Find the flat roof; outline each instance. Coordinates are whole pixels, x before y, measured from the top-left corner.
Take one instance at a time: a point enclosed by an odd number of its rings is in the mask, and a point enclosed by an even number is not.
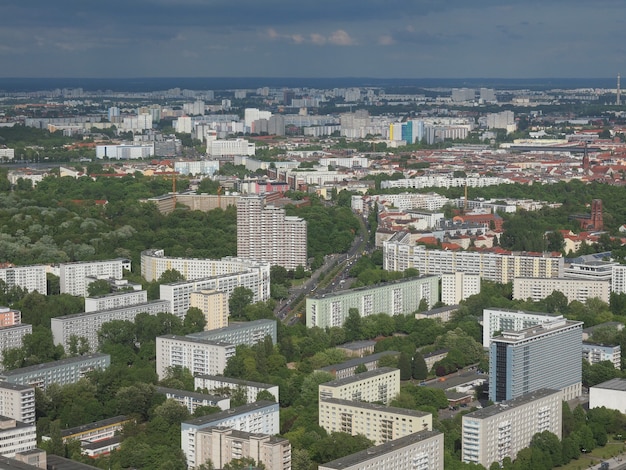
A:
[[[53,318],[63,320],[85,317],[95,316],[106,313],[110,312],[121,311],[128,309],[139,308],[137,307],[159,304],[170,304],[170,301],[163,299],[158,299],[146,302],[116,307],[108,309],[105,309],[88,312],[82,312],[56,317]],[[129,291],[127,292],[123,291],[123,293],[134,293],[140,291]]]
[[[560,390],[549,389],[543,388],[530,393],[528,393],[514,399],[495,404],[469,413],[464,417],[479,419],[484,419],[510,410],[517,407],[525,405],[539,399],[542,399],[554,394],[560,393]]]
[[[357,293],[384,287],[402,284],[407,284],[414,281],[424,279],[434,278],[438,279],[439,276],[435,275],[422,275],[420,276],[386,282],[373,285],[360,287],[352,289],[345,289],[327,293],[321,293],[308,296],[307,298],[319,300],[318,299],[339,297],[349,293]]]
[[[47,470],[99,470],[98,468],[87,464],[85,464],[65,458],[52,454],[47,454]]]
[[[227,398],[214,395],[197,392],[183,390],[157,386],[155,389],[157,393],[162,394],[169,394],[173,395],[191,397],[204,400],[215,401],[221,401]]]
[[[376,341],[370,340],[365,340],[361,341],[357,341],[348,343],[346,343],[335,346],[336,348],[353,350],[360,349],[373,346],[376,344]]]
[[[21,462],[12,458],[6,457],[4,456],[0,456],[0,470],[30,470],[39,469],[39,467]]]
[[[265,388],[278,387],[278,385],[272,384],[249,381],[242,379],[233,378],[222,376],[200,374],[195,377],[211,380],[223,382],[232,383],[237,385],[250,386],[258,388]]]
[[[383,351],[383,352],[361,357],[351,359],[347,361],[337,364],[326,366],[317,370],[328,372],[337,370],[350,368],[356,366],[377,360],[383,357],[391,355],[398,355],[401,353],[397,351]]]
[[[380,375],[387,374],[394,371],[399,371],[399,369],[388,367],[383,367],[377,369],[357,374],[353,376],[335,380],[320,384],[324,386],[335,387],[342,386],[351,383],[356,382],[373,377]]]
[[[397,449],[409,446],[413,444],[443,434],[437,431],[420,431],[385,443],[335,460],[319,466],[322,467],[336,469],[344,469],[368,460],[380,457]]]
[[[176,340],[193,343],[200,344],[212,345],[221,346],[236,346],[232,343],[216,340],[211,340],[179,335],[170,334],[166,335],[157,336],[157,339],[161,338]]]
[[[33,390],[34,392],[34,387],[32,386],[18,384],[2,381],[0,381],[0,389],[9,389],[17,391]]]
[[[200,338],[232,332],[258,326],[272,325],[276,325],[276,320],[268,319],[261,319],[248,322],[240,322],[231,324],[225,327],[193,333],[185,335],[189,337]]]
[[[618,391],[626,391],[626,379],[620,378],[615,378],[596,385],[590,388],[597,389],[606,389]]]
[[[204,426],[216,421],[219,421],[228,417],[246,413],[271,406],[278,405],[278,403],[267,400],[262,400],[227,410],[193,419],[182,423],[194,426]]]
[[[332,398],[320,399],[320,402],[322,402],[360,408],[404,415],[416,417],[423,417],[431,414],[431,413],[410,409],[387,406],[380,404],[348,400]]]
[[[4,371],[0,375],[0,377],[4,377],[18,375],[35,371],[49,369],[63,366],[68,364],[84,362],[92,359],[105,358],[109,358],[110,363],[110,355],[101,353],[94,353],[88,355],[78,356],[36,365],[24,367],[22,368]]]
[[[120,423],[120,424],[130,420],[124,415],[119,415],[114,417],[105,419],[98,421],[62,430],[60,434],[64,437],[79,433],[82,433],[90,430],[99,428],[105,426],[109,426]]]

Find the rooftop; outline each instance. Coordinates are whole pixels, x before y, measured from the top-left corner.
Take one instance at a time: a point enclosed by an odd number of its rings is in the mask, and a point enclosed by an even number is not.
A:
[[[182,423],[192,426],[201,427],[205,427],[211,423],[223,420],[231,416],[235,416],[251,412],[268,407],[278,406],[278,404],[274,402],[266,400],[259,401],[216,413],[200,417],[184,422]]]
[[[397,351],[383,351],[383,352],[361,357],[348,360],[344,362],[323,367],[317,370],[330,372],[342,369],[349,369],[349,368],[375,361],[383,357],[391,355],[398,355],[401,353]]]
[[[331,381],[322,384],[320,385],[331,387],[337,387],[346,385],[354,382],[358,382],[362,380],[367,379],[381,375],[388,374],[397,371],[399,374],[399,369],[388,367],[384,367],[357,374],[353,376],[335,380]]]
[[[605,389],[619,391],[626,391],[626,379],[620,378],[615,378],[596,385],[590,388],[597,389]]]
[[[94,353],[86,355],[73,357],[31,366],[1,372],[0,377],[5,377],[19,375],[32,372],[61,367],[66,365],[88,361],[95,359],[107,359],[110,364],[110,354]]]
[[[523,406],[537,400],[545,398],[555,394],[563,395],[560,390],[547,389],[543,388],[516,398],[486,407],[467,414],[464,417],[478,419],[483,419],[491,417],[507,411],[513,408]]]
[[[240,385],[253,387],[260,388],[265,388],[278,387],[272,384],[249,381],[241,379],[219,376],[199,374],[197,377],[203,379],[218,381],[222,382],[231,383],[236,385]]]
[[[430,415],[430,413],[416,410],[395,407],[387,406],[379,404],[332,398],[327,398],[325,399],[321,399],[322,402],[359,408],[370,410],[373,410],[416,417],[422,417]]]

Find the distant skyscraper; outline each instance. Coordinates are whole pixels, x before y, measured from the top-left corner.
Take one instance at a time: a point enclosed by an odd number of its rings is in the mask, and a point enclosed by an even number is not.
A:
[[[551,322],[547,322],[517,331],[504,331],[502,335],[492,339],[490,346],[489,398],[495,403],[516,398],[543,388],[563,390],[565,401],[581,396],[582,388],[582,322],[572,321],[560,318]]]
[[[306,221],[297,217],[286,216],[284,209],[271,205],[265,205],[265,198],[261,196],[247,196],[240,198],[237,204],[237,249],[238,257],[268,262],[272,265],[282,266],[289,270],[293,270],[300,266],[306,267],[307,261],[307,228]]]

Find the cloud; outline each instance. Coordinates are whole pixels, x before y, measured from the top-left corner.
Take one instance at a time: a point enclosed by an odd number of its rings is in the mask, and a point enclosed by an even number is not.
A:
[[[356,42],[349,35],[346,31],[342,30],[338,30],[333,32],[328,39],[330,43],[337,45],[344,46],[349,46],[356,45]]]
[[[396,43],[392,36],[386,34],[384,35],[379,36],[378,40],[378,44],[384,46],[388,46],[392,45]]]

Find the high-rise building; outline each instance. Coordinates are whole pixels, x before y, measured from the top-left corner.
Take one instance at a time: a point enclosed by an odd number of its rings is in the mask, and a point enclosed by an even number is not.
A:
[[[583,322],[567,320],[561,317],[551,321],[546,322],[517,331],[505,331],[499,336],[492,338],[490,345],[489,372],[489,398],[495,402],[510,400],[543,388],[562,390],[566,401],[582,395],[582,330]]]
[[[228,294],[216,290],[206,289],[201,290],[191,293],[190,298],[191,307],[195,307],[202,311],[206,321],[204,330],[214,330],[228,326],[229,309],[228,302]]]
[[[295,270],[298,266],[307,267],[307,224],[303,219],[291,216],[286,216],[284,209],[271,205],[266,205],[264,196],[246,196],[240,198],[237,204],[237,249],[238,257],[268,262],[272,265],[278,265],[290,270]]]

